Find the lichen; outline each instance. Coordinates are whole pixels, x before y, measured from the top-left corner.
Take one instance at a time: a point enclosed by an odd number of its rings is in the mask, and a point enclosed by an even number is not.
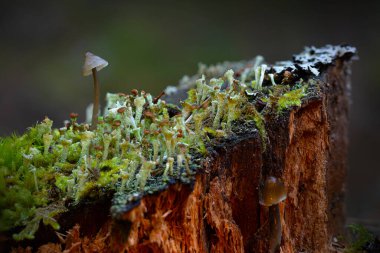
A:
[[[32,239],[41,221],[55,229],[60,228],[54,216],[66,211],[68,206],[78,204],[84,199],[97,199],[107,193],[114,193],[113,206],[111,210],[113,217],[117,217],[129,205],[143,196],[166,188],[170,184],[179,181],[185,183],[191,182],[201,162],[194,157],[205,156],[211,139],[220,139],[234,135],[233,127],[237,120],[254,121],[264,146],[267,140],[265,125],[265,115],[274,111],[280,113],[294,106],[300,106],[307,93],[308,87],[306,82],[283,85],[275,85],[274,76],[269,76],[267,65],[244,65],[240,73],[229,70],[224,74],[208,78],[203,76],[196,81],[196,87],[188,91],[188,98],[183,101],[181,108],[167,103],[160,98],[154,98],[147,92],[134,90],[129,94],[107,94],[106,108],[103,116],[99,117],[97,128],[91,131],[89,125],[77,122],[78,115],[71,113],[69,122],[63,128],[52,129],[52,122],[48,117],[21,136],[13,136],[0,139],[0,231],[17,230],[14,240]],[[24,227],[20,231],[17,227]]]

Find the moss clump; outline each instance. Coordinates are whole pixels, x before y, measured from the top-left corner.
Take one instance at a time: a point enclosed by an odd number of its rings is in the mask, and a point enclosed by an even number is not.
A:
[[[348,226],[348,227],[352,236],[351,241],[348,245],[344,251],[344,252],[349,253],[354,253],[363,252],[370,244],[374,243],[376,237],[363,226],[359,224],[352,224]]]
[[[281,95],[278,99],[277,112],[279,113],[293,106],[301,106],[301,99],[307,95],[306,92],[307,86],[303,86],[303,87],[297,89],[291,90]]]
[[[56,204],[51,204],[45,207],[35,209],[33,217],[30,221],[24,222],[25,227],[20,233],[13,235],[14,240],[32,239],[34,238],[34,234],[38,229],[41,221],[42,221],[44,225],[50,225],[53,229],[57,230],[61,227],[60,226],[54,217],[61,213],[62,213],[68,210],[67,209],[61,202],[60,204],[54,203]]]
[[[294,106],[299,106],[308,89],[305,83],[297,86],[279,85],[268,86],[264,82],[269,79],[265,72],[266,66],[246,66],[243,80],[230,69],[221,77],[206,79],[205,75],[196,82],[196,87],[188,91],[189,96],[182,104],[182,108],[166,103],[161,99],[155,99],[147,92],[134,90],[129,94],[107,94],[107,107],[103,116],[99,118],[96,129],[90,130],[89,124],[77,123],[77,114],[70,114],[70,123],[59,129],[53,129],[51,120],[47,118],[20,137],[14,136],[0,139],[0,231],[16,229],[15,240],[32,239],[41,221],[55,229],[60,228],[54,217],[67,210],[65,206],[78,204],[84,199],[97,199],[107,193],[115,193],[112,210],[114,217],[125,210],[125,206],[144,195],[166,188],[168,184],[177,181],[190,183],[200,162],[193,159],[207,153],[206,145],[213,139],[226,137],[233,134],[233,124],[237,119],[254,122],[262,138],[264,146],[266,141],[265,120],[264,115],[273,111],[280,112]],[[256,105],[260,99],[261,105]]]
[[[273,112],[278,115],[285,111],[294,106],[299,107],[302,103],[302,99],[307,96],[307,92],[309,85],[301,79],[301,80],[292,86],[288,85],[275,85],[268,88],[268,95],[261,98],[261,100],[267,104],[265,108],[267,112]]]
[[[253,104],[249,104],[251,105],[247,105],[245,113],[246,114],[245,117],[247,120],[251,120],[254,121],[256,127],[259,133],[263,144],[265,149],[267,137],[267,133],[265,127],[265,120],[264,115],[258,112],[256,108]]]
[[[43,148],[38,140],[38,137],[34,131],[30,131],[21,137],[13,136],[0,139],[0,211],[0,231],[3,232],[8,230],[17,226],[24,226],[28,224],[31,218],[37,214],[36,207],[46,205],[49,200],[49,192],[48,194],[50,175],[54,175],[52,167],[48,165],[37,171],[31,162],[32,155],[36,157],[36,164],[48,164],[41,161],[41,151]],[[25,232],[25,238],[30,238],[33,236]],[[31,154],[27,155],[23,152],[29,149]],[[18,237],[16,234],[15,239],[23,238],[24,236]]]

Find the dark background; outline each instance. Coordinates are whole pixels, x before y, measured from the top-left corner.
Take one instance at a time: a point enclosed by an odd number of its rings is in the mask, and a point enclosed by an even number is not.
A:
[[[85,108],[92,100],[92,77],[82,77],[81,72],[85,52],[90,51],[108,60],[111,64],[99,73],[103,98],[106,92],[128,92],[133,88],[144,89],[155,95],[167,85],[174,84],[185,74],[196,73],[198,61],[209,64],[221,61],[248,59],[260,53],[269,63],[289,59],[293,53],[301,51],[305,45],[321,46],[327,44],[350,43],[358,48],[360,60],[353,63],[349,163],[347,206],[348,216],[380,223],[380,168],[379,164],[380,124],[379,112],[380,106],[380,1],[358,1],[351,3],[347,1],[252,1],[248,2],[234,1],[184,2],[184,1],[141,3],[125,1],[0,1],[0,135],[4,136],[13,132],[22,133],[26,128],[48,116],[55,121],[55,126],[60,127],[70,112],[79,112],[83,121]]]

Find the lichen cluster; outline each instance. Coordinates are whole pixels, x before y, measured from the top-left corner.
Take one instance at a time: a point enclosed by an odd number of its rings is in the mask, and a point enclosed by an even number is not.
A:
[[[15,240],[32,239],[41,222],[59,230],[59,225],[54,218],[57,214],[67,211],[69,206],[75,205],[86,199],[96,199],[107,193],[115,194],[112,210],[116,213],[130,201],[163,188],[176,181],[190,182],[200,164],[194,157],[207,154],[207,147],[212,139],[233,135],[233,127],[237,119],[254,122],[265,144],[266,137],[265,124],[265,115],[278,115],[293,106],[301,106],[301,99],[307,95],[308,85],[301,80],[289,85],[284,83],[264,65],[248,66],[239,71],[227,70],[222,77],[198,79],[194,88],[188,90],[188,98],[182,102],[180,107],[170,104],[143,91],[132,90],[130,94],[107,94],[107,105],[103,116],[99,117],[97,128],[91,131],[89,125],[77,122],[78,114],[70,113],[70,120],[64,127],[57,129],[52,127],[53,122],[48,117],[20,137],[14,136],[0,139],[0,231],[13,231]]]

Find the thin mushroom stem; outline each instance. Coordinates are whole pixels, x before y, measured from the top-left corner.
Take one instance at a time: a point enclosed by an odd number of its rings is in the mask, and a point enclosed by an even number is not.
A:
[[[271,253],[276,253],[281,243],[282,230],[281,221],[281,217],[280,213],[279,204],[276,204],[269,207],[269,213],[270,233],[269,248],[268,252]]]
[[[92,121],[91,128],[92,130],[96,129],[98,121],[99,111],[99,95],[100,91],[98,82],[97,77],[97,71],[95,67],[94,69],[93,67],[92,72],[94,83],[94,94],[93,101],[94,99],[93,108]]]
[[[275,177],[270,176],[266,178],[264,183],[260,189],[259,196],[259,201],[261,205],[270,207],[269,208],[270,235],[268,251],[270,253],[274,253],[278,252],[281,242],[282,231],[281,220],[281,216],[279,206],[279,202],[286,200],[286,188],[282,180]]]

